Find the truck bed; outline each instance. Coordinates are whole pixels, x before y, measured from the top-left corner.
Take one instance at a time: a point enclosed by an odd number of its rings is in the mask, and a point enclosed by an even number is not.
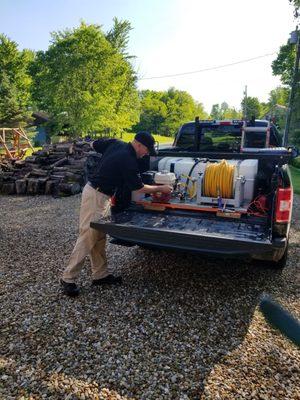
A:
[[[225,255],[249,255],[269,251],[272,243],[270,229],[266,218],[244,217],[240,219],[235,219],[219,217],[210,214],[175,211],[174,210],[159,212],[140,209],[138,210],[128,210],[118,214],[113,215],[110,219],[106,220],[92,222],[91,227],[102,230],[120,242],[164,248],[184,250],[205,253],[211,253],[212,252]]]

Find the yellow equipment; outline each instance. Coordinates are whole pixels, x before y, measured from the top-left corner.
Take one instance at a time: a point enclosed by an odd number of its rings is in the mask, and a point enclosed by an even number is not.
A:
[[[233,186],[235,167],[234,165],[230,165],[226,160],[222,160],[221,162],[217,163],[209,163],[205,171],[204,180],[203,195],[209,197],[216,197],[220,196],[227,199],[233,198]]]

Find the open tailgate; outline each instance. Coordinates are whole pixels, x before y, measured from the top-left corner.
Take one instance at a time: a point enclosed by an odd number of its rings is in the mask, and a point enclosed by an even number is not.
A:
[[[270,229],[266,223],[266,219],[257,220],[222,218],[215,215],[201,215],[198,213],[189,213],[169,211],[162,212],[143,210],[128,210],[121,213],[117,214],[106,220],[96,221],[91,223],[91,227],[105,232],[114,238],[126,243],[145,245],[156,247],[192,251],[204,253],[211,253],[233,255],[244,255],[265,252],[270,250],[271,242],[271,236]]]

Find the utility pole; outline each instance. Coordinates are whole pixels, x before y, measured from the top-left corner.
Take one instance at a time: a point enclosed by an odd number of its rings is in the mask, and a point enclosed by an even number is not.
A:
[[[247,85],[245,86],[244,95],[244,119],[246,122],[247,118]]]
[[[287,110],[286,119],[285,130],[284,132],[282,145],[285,147],[287,146],[289,132],[293,106],[294,104],[294,100],[295,96],[296,88],[299,82],[296,81],[300,78],[298,77],[299,71],[300,49],[300,34],[298,30],[298,26],[297,25],[295,32],[294,30],[291,34],[290,40],[290,44],[297,44],[296,52],[296,56],[293,75],[291,83],[291,89],[289,98],[289,102]]]

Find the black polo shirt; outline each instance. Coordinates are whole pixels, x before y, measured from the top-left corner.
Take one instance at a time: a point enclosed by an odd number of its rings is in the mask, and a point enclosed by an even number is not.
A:
[[[94,187],[99,187],[102,192],[108,195],[113,195],[116,191],[118,189],[126,187],[128,190],[132,191],[141,189],[144,185],[141,178],[139,160],[136,155],[136,153],[132,145],[116,139],[107,139],[103,138],[93,142],[93,147],[95,151],[102,154],[100,172],[98,178],[91,182]]]

